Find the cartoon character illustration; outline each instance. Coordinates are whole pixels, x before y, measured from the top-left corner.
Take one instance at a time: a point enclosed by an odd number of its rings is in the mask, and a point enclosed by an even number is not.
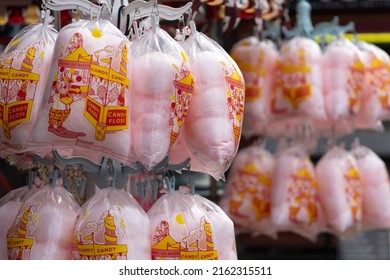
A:
[[[172,99],[170,111],[170,118],[169,123],[172,127],[170,139],[170,147],[172,147],[176,140],[178,136],[180,129],[184,122],[186,116],[188,112],[189,106],[190,101],[194,86],[194,82],[191,73],[187,64],[187,57],[182,53],[183,60],[184,60],[179,69],[176,65],[173,65],[176,72],[174,81],[175,91],[171,99]]]
[[[50,92],[50,97],[48,102],[50,105],[48,127],[48,131],[58,136],[66,138],[75,138],[87,136],[84,132],[75,131],[71,131],[65,127],[66,122],[72,113],[72,104],[79,101],[85,102],[84,111],[75,113],[83,113],[85,117],[95,129],[95,139],[99,141],[103,140],[107,132],[114,132],[128,128],[127,117],[127,112],[128,108],[125,104],[125,92],[130,86],[130,81],[127,77],[127,60],[128,50],[125,42],[121,43],[119,47],[108,46],[91,54],[86,51],[83,46],[83,38],[81,34],[75,33],[66,46],[58,61],[58,68],[57,72],[54,76],[54,80]]]

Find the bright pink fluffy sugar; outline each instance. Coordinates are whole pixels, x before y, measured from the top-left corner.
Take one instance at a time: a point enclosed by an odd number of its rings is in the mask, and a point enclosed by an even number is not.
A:
[[[340,148],[336,147],[326,153],[317,164],[316,172],[319,188],[319,197],[327,218],[327,222],[331,229],[341,234],[354,230],[359,229],[361,218],[362,205],[361,194],[362,190],[360,173],[355,159],[344,150]]]
[[[367,147],[361,146],[353,149],[351,152],[357,160],[363,183],[362,201],[363,205],[362,217],[363,227],[367,229],[384,228],[390,227],[390,187],[388,171],[384,162],[380,157]]]

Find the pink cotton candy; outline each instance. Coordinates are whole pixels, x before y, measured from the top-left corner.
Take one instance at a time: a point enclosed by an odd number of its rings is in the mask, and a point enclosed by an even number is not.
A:
[[[342,148],[335,147],[330,150],[321,158],[316,167],[316,173],[319,189],[319,198],[323,206],[324,211],[326,215],[328,227],[337,234],[343,235],[355,233],[360,230],[362,211],[362,184],[360,172],[356,160]]]
[[[184,128],[184,140],[186,141],[191,152],[201,163],[206,171],[217,180],[221,179],[224,180],[224,173],[229,167],[237,151],[241,135],[242,122],[244,109],[244,81],[240,70],[236,64],[231,58],[218,44],[207,37],[203,34],[195,31],[183,44],[184,48],[189,55],[189,59],[193,74],[195,83],[194,92]]]
[[[220,207],[213,202],[197,194],[196,193],[193,197],[196,202],[205,212],[210,221],[212,228],[213,232],[216,236],[215,245],[220,248],[219,252],[219,260],[237,260],[237,254],[235,236],[235,231],[233,222]]]
[[[7,235],[8,247],[8,254],[10,259],[50,260],[71,259],[72,255],[72,247],[74,224],[79,206],[70,193],[60,186],[53,188],[48,185],[42,187],[32,196],[25,201]],[[18,245],[23,243],[25,246]]]
[[[41,116],[28,140],[28,149],[33,150],[37,147],[42,147],[48,150],[55,148],[75,148],[73,152],[75,157],[82,148],[91,154],[100,154],[124,162],[132,160],[131,153],[131,127],[129,107],[130,103],[130,45],[128,40],[109,20],[80,20],[64,27],[60,31],[55,45],[53,61],[41,108],[40,107]],[[84,156],[85,152],[79,155]]]
[[[44,96],[46,84],[49,78],[49,72],[52,62],[54,45],[58,32],[51,26],[46,23],[30,24],[22,29],[12,40],[8,45],[0,57],[0,69],[2,72],[2,78],[0,78],[0,85],[1,91],[0,104],[3,109],[0,133],[2,143],[7,147],[6,151],[2,151],[2,153],[10,154],[19,153],[25,151],[26,142],[40,113],[41,104]]]
[[[224,83],[223,86],[210,88],[205,88],[202,91],[196,92],[197,94],[193,96],[192,101],[195,106],[191,106],[191,112],[189,118],[188,116],[188,121],[196,121],[194,120],[210,117],[218,117],[230,114],[226,105],[226,95],[220,93],[225,93],[226,89]],[[206,115],[204,109],[201,109],[205,106],[209,106],[208,110]],[[212,106],[209,105],[212,104]]]
[[[362,225],[364,229],[390,228],[390,186],[387,168],[383,160],[369,148],[363,146],[359,146],[351,150],[351,154],[356,158],[362,180]]]
[[[150,232],[152,240],[152,259],[201,260],[223,259],[227,258],[232,259],[237,259],[235,253],[234,229],[231,221],[214,203],[212,207],[207,206],[192,195],[179,190],[170,192],[160,197],[148,212],[150,220]],[[218,221],[213,217],[218,216]]]
[[[279,54],[271,41],[260,41],[254,37],[250,37],[239,42],[234,45],[230,54],[237,64],[242,72],[245,82],[245,108],[242,134],[247,137],[264,133],[270,117],[270,100],[275,81],[275,73]]]
[[[7,232],[8,230],[12,225],[23,203],[24,202],[13,201],[11,201],[0,207],[0,225],[1,223],[0,232],[0,260],[7,260],[8,258],[7,247]]]
[[[277,83],[275,94],[271,100],[271,105],[273,114],[273,118],[280,119],[285,119],[291,117],[297,117],[308,118],[314,121],[326,120],[326,116],[322,90],[321,50],[317,43],[313,40],[300,37],[295,37],[287,43],[281,48],[280,61],[280,65],[278,70],[280,77],[276,79]]]
[[[149,219],[145,212],[135,199],[128,192],[114,188],[106,188],[100,190],[85,203],[80,210],[75,227],[74,235],[75,241],[73,252],[73,259],[105,260],[103,259],[127,260],[147,260],[151,258],[150,252]],[[89,253],[84,248],[89,248],[91,244],[95,244],[95,249]]]
[[[191,67],[195,77],[195,82],[197,87],[201,87],[205,89],[222,86],[224,86],[224,83],[226,75],[223,65],[229,64],[226,58],[226,56],[213,50],[208,50],[207,48],[203,51],[198,51],[196,56],[192,56],[192,52],[188,49],[188,45],[184,45],[184,47],[190,57]]]
[[[34,194],[38,189],[40,182],[39,178],[34,181],[37,183],[32,185],[31,189],[26,186],[15,189],[9,192],[3,197],[0,200],[0,255],[0,260],[4,260],[8,259],[7,244],[7,232],[12,226],[17,215],[25,200]]]
[[[362,98],[365,76],[365,71],[360,50],[352,43],[345,39],[340,39],[331,43],[325,50],[322,60],[325,106],[331,129],[342,131],[341,128],[345,128],[344,134],[351,132],[354,128],[354,119],[359,111]],[[345,125],[340,127],[340,122],[349,122],[349,130]]]
[[[168,155],[171,163],[174,164],[178,164],[183,162],[189,158],[192,160],[190,162],[191,166],[191,171],[197,172],[208,173],[201,161],[196,157],[194,156],[189,147],[183,136],[185,131],[183,129],[183,133],[179,134],[178,138]]]
[[[137,158],[147,169],[151,169],[165,158],[179,136],[186,117],[194,86],[191,72],[186,54],[180,45],[170,37],[167,32],[157,27],[156,30],[147,32],[133,43],[131,48],[134,61],[132,69],[132,93],[131,120],[135,124],[132,132],[134,144],[133,150]]]
[[[216,118],[209,118],[198,119],[192,123],[189,119],[185,127],[186,133],[186,139],[191,139],[189,146],[194,156],[196,156],[205,167],[206,170],[215,178],[224,178],[223,173],[219,174],[224,170],[227,170],[235,155],[235,152],[237,148],[234,138],[234,134],[230,120],[222,117]]]
[[[137,159],[146,166],[151,167],[163,160],[166,155],[163,151],[168,151],[170,144],[170,130],[165,118],[164,118],[158,113],[148,113],[140,116],[137,120],[134,125],[134,129],[137,129],[138,133],[133,134],[133,145],[135,154]]]
[[[366,129],[378,129],[378,121],[390,119],[390,102],[389,95],[390,91],[387,84],[388,83],[390,58],[386,52],[373,44],[365,43],[360,43],[359,47],[362,50],[363,60],[366,75],[364,91],[362,99],[362,104],[364,104],[361,109],[358,116],[357,128]]]
[[[229,171],[229,175],[227,179],[224,199],[227,199],[223,208],[236,225],[249,230],[250,232],[263,234],[275,238],[276,236],[276,229],[271,222],[271,199],[272,177],[274,166],[274,159],[272,155],[261,147],[254,145],[239,151]]]
[[[170,97],[171,92],[174,88],[173,82],[175,79],[175,70],[173,66],[179,64],[180,60],[176,57],[155,51],[156,52],[148,53],[135,59],[132,64],[132,80],[133,82],[132,95],[139,95],[144,97],[149,96],[152,98],[157,98],[166,96]],[[135,107],[139,104],[135,104]]]
[[[324,217],[322,211],[321,205],[318,199],[317,179],[316,178],[313,164],[301,147],[291,147],[286,150],[281,151],[277,158],[273,178],[271,209],[271,219],[274,226],[281,231],[292,231],[314,241],[319,233],[323,230]]]

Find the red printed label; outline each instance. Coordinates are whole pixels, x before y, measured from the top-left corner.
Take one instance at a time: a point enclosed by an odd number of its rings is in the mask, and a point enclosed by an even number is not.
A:
[[[127,120],[128,116],[127,114],[127,110],[124,110],[118,109],[116,110],[108,110],[107,115],[106,122],[107,126],[127,126]]]
[[[87,98],[86,107],[85,111],[89,114],[89,116],[92,118],[97,122],[99,121],[99,117],[101,113],[101,109],[99,105],[93,102],[92,100],[88,99]]]
[[[18,120],[22,120],[26,119],[28,111],[29,104],[27,103],[23,103],[25,104],[16,104],[8,107],[8,118],[9,122],[13,122]]]

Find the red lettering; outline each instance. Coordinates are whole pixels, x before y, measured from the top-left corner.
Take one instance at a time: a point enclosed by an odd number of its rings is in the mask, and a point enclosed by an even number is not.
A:
[[[8,121],[11,122],[25,119],[27,116],[28,107],[28,103],[24,103],[26,104],[20,104],[14,105],[9,107],[8,114]]]
[[[92,101],[88,100],[87,99],[86,112],[89,113],[92,117],[92,118],[98,122],[99,120],[100,113],[101,111],[100,107],[93,103]]]
[[[127,111],[125,110],[111,110],[107,113],[107,117],[106,122],[107,126],[127,126],[127,118],[128,120]]]

